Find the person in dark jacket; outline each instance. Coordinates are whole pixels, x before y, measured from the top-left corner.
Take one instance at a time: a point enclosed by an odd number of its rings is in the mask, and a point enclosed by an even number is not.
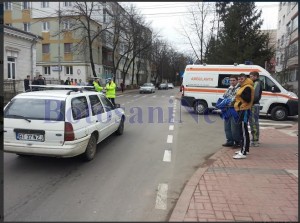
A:
[[[254,98],[254,94],[253,81],[249,78],[247,78],[245,74],[241,73],[238,78],[238,81],[240,85],[240,89],[237,92],[235,97],[234,108],[237,112],[239,117],[240,132],[242,133],[241,142],[241,149],[235,153],[237,154],[232,157],[235,159],[241,159],[246,158],[247,153],[249,152],[250,140],[248,129],[248,121],[250,113],[251,108],[253,104]]]
[[[32,85],[38,85],[38,81],[36,77],[35,76],[32,82]],[[32,87],[32,91],[38,91],[38,87]]]
[[[252,137],[250,146],[254,147],[258,147],[259,145],[259,120],[260,104],[259,102],[261,98],[262,92],[262,85],[260,80],[259,79],[259,73],[256,71],[254,71],[249,73],[249,75],[254,84],[254,100],[252,108],[251,106],[251,111],[249,119],[250,129],[251,127],[251,133]]]
[[[70,78],[68,77],[64,83],[64,85],[70,85]]]
[[[30,91],[30,85],[29,87],[30,83],[30,74],[29,76],[28,74],[26,79],[24,79],[24,86],[25,92]]]
[[[45,85],[45,82],[43,77],[41,76],[43,75],[39,75],[38,79],[37,80],[37,85]]]

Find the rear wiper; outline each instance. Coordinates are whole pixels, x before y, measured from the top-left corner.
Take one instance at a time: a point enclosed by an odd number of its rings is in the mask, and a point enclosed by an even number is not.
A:
[[[6,115],[9,117],[21,118],[29,122],[31,122],[31,120],[23,116],[19,115]]]

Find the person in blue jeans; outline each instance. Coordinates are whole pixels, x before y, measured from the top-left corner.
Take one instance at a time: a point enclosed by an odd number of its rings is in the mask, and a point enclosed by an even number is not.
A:
[[[234,116],[229,113],[228,117],[224,119],[224,127],[226,139],[226,143],[222,144],[222,146],[227,147],[240,147],[241,135],[240,128],[238,122],[234,117]],[[238,77],[233,75],[231,76],[230,77],[230,85],[226,92],[224,93],[223,97],[224,99],[228,98],[233,102],[235,98],[236,93],[240,87],[238,83]],[[230,103],[232,104],[228,106],[228,109],[233,108],[233,103]]]

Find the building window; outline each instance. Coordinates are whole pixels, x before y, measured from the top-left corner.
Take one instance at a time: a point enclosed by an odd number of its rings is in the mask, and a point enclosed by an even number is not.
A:
[[[42,44],[42,53],[46,53],[44,54],[49,53],[50,53],[50,44]]]
[[[73,67],[71,66],[65,66],[65,71],[66,75],[73,75]]]
[[[24,29],[24,31],[29,32],[30,32],[30,23],[23,23]]]
[[[294,30],[298,29],[298,16],[297,16],[292,20],[291,24],[292,22],[291,27],[291,32],[296,31]]]
[[[50,75],[51,73],[51,71],[50,66],[45,66],[43,67],[44,73],[44,75]]]
[[[298,55],[298,41],[295,41],[294,43],[289,46],[289,58],[290,58],[294,57]]]
[[[64,2],[64,6],[67,7],[68,7],[72,6],[72,2]]]
[[[42,8],[48,8],[49,6],[49,2],[42,2],[41,5]]]
[[[71,52],[72,48],[72,43],[65,43],[64,46],[64,53],[71,53],[72,51]]]
[[[4,10],[12,10],[12,3],[10,2],[4,2]]]
[[[7,63],[8,67],[8,79],[15,79],[15,73],[16,67],[15,58],[9,57],[7,58],[8,64]]]
[[[11,23],[7,23],[4,25],[12,27],[12,24]]]
[[[48,32],[50,28],[50,26],[49,22],[43,22],[42,25],[42,31],[44,32]]]
[[[23,9],[29,9],[30,7],[30,2],[23,2]]]
[[[66,21],[63,21],[63,29],[68,30],[70,30],[71,24],[72,23],[68,20],[64,20]]]

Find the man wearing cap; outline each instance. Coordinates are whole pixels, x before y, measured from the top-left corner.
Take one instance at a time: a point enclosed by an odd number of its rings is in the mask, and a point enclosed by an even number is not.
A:
[[[107,83],[105,88],[106,90],[106,96],[113,104],[114,105],[115,105],[116,89],[116,85],[111,78],[108,78],[108,83]]]
[[[93,85],[95,89],[97,92],[101,92],[103,89],[104,88],[99,85],[99,78],[97,78],[93,81]]]

